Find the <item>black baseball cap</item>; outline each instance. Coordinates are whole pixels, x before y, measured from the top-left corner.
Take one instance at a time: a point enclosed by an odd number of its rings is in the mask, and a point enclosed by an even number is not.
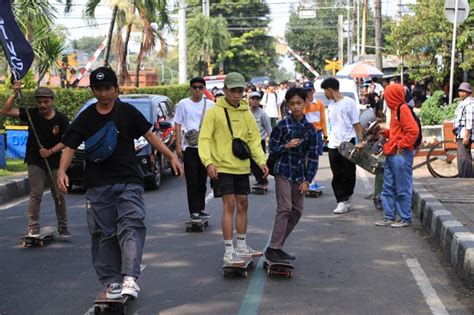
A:
[[[115,73],[112,69],[105,67],[100,67],[91,72],[90,77],[90,87],[107,86],[113,86],[117,87],[118,86],[118,82],[117,77]]]

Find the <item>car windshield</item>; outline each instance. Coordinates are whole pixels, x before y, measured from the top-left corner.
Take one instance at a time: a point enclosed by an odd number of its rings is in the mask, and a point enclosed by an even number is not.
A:
[[[319,100],[320,100],[324,103],[326,108],[327,108],[330,102],[325,96],[324,92],[318,92],[314,94],[314,99]],[[350,92],[341,92],[342,95],[352,98],[354,100],[356,99],[354,93]]]
[[[149,122],[153,122],[154,120],[152,117],[151,108],[149,99],[127,98],[122,98],[121,96],[120,100],[123,102],[128,103],[132,105],[138,110],[142,113]],[[76,115],[76,117],[83,111],[90,106],[96,103],[97,101],[96,99],[92,99],[87,102],[80,110]]]

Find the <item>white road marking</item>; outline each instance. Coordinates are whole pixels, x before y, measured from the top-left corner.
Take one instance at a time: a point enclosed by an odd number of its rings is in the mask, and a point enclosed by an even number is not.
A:
[[[29,198],[30,197],[23,197],[23,198],[7,203],[0,206],[0,210],[6,210],[10,208],[14,207],[22,203],[26,202]]]
[[[366,171],[361,168],[357,166],[356,168],[358,176],[358,178],[362,179],[363,184],[365,188],[366,189],[370,189],[372,186],[368,179],[368,174]]]
[[[427,304],[434,315],[449,315],[444,305],[438,296],[421,266],[416,258],[409,258],[405,255],[403,255],[405,261],[416,281],[424,297]]]
[[[209,201],[210,200],[215,197],[214,196],[213,191],[212,190],[206,197],[205,199],[205,203],[206,205]]]

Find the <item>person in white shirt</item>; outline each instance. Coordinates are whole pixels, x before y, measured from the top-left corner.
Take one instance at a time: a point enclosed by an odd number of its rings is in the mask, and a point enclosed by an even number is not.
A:
[[[458,92],[461,100],[455,112],[455,132],[457,144],[457,161],[459,178],[472,178],[474,175],[472,164],[471,145],[473,140],[474,114],[473,116],[474,105],[474,101],[471,95],[472,93],[471,85],[466,82],[462,82],[458,89]]]
[[[176,152],[179,158],[183,160],[184,164],[190,221],[199,222],[211,216],[205,211],[205,199],[207,176],[207,170],[202,163],[198,153],[198,141],[199,133],[206,110],[207,111],[214,106],[213,102],[203,98],[204,89],[206,88],[206,83],[204,79],[200,77],[191,79],[190,84],[191,97],[183,99],[178,103],[174,119],[175,124],[176,144]]]
[[[321,87],[324,91],[326,98],[332,101],[329,105],[328,110],[328,116],[331,127],[331,132],[329,136],[328,150],[328,154],[333,177],[331,184],[337,201],[337,207],[332,211],[336,214],[340,214],[348,212],[351,206],[350,202],[350,198],[353,194],[356,181],[356,165],[352,162],[345,158],[339,153],[338,148],[342,142],[349,141],[355,144],[356,137],[358,141],[356,147],[357,151],[363,148],[363,142],[362,129],[359,120],[359,112],[358,107],[354,100],[339,93],[339,81],[334,78],[327,78],[321,83]]]
[[[263,109],[270,119],[272,127],[272,129],[281,118],[281,108],[280,110],[281,101],[279,101],[278,95],[275,89],[277,87],[276,83],[272,81],[267,88],[262,98],[261,104],[263,105]]]

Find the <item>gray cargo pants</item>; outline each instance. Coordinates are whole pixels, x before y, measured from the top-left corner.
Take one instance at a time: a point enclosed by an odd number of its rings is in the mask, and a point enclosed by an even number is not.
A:
[[[459,178],[473,178],[474,174],[472,165],[471,144],[467,147],[463,144],[463,140],[458,138],[457,143],[457,158]]]
[[[291,182],[286,178],[276,174],[275,180],[277,207],[270,244],[269,247],[275,249],[282,249],[283,246],[286,240],[298,222],[302,215],[304,207],[304,195],[299,192],[299,188],[300,184]]]
[[[87,222],[89,231],[92,237],[92,244],[91,248],[93,265],[100,281],[104,286],[114,282],[122,283],[123,276],[139,277],[140,267],[145,239],[146,229],[144,222],[145,216],[145,207],[143,199],[144,188],[138,184],[123,183],[89,188],[86,193]]]

